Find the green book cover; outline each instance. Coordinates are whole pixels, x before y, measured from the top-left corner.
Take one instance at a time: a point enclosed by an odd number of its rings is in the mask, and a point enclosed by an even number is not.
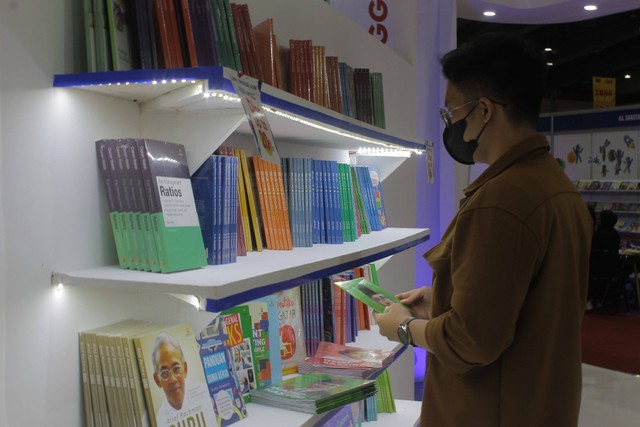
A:
[[[250,313],[248,305],[241,305],[222,311],[221,316],[224,317],[226,323],[233,355],[236,370],[245,402],[250,402],[250,396],[249,392],[257,387],[257,378],[255,364],[256,356],[253,341],[253,332]]]
[[[107,23],[107,14],[105,9],[106,5],[105,0],[93,0],[94,25],[95,35],[96,68],[97,72],[112,70],[110,51],[110,44]]]
[[[149,257],[149,249],[147,243],[142,219],[143,211],[143,200],[139,197],[145,194],[140,195],[137,189],[136,181],[139,174],[135,158],[136,150],[135,142],[131,139],[114,140],[121,159],[120,165],[125,181],[125,197],[128,201],[129,207],[129,213],[135,240],[136,250],[136,261],[138,269],[144,271],[151,271]]]
[[[219,65],[230,68],[235,68],[234,66],[235,62],[232,55],[226,16],[225,17],[224,7],[221,0],[211,0],[211,6],[213,15],[216,47],[217,47]]]
[[[359,229],[361,234],[369,234],[371,230],[368,218],[365,209],[363,198],[363,196],[360,191],[360,186],[358,180],[359,180],[356,168],[355,166],[350,166],[351,175],[352,181],[352,186],[354,195],[357,220],[359,225]]]
[[[107,0],[106,4],[107,26],[111,50],[110,51],[114,71],[127,70],[132,69],[131,50],[131,35],[129,19],[132,15],[128,9],[127,4],[124,0]]]
[[[87,66],[87,72],[97,72],[96,63],[95,36],[94,14],[93,9],[93,0],[83,0],[83,22],[85,30],[85,47]]]
[[[399,303],[400,301],[397,297],[384,289],[374,284],[363,278],[358,278],[352,280],[337,282],[334,283],[346,292],[373,309],[375,312],[384,312],[386,307],[394,303]]]
[[[205,250],[195,205],[184,145],[163,141],[144,139],[144,146],[148,163],[148,170],[143,170],[145,177],[145,185],[149,186],[148,190],[153,199],[150,208],[151,219],[156,241],[156,246],[161,272],[166,273],[204,267],[206,263]]]
[[[148,197],[145,187],[143,176],[143,167],[148,170],[148,162],[146,157],[142,158],[140,155],[138,140],[132,139],[127,142],[128,157],[131,161],[132,185],[139,212],[137,217],[141,235],[146,253],[144,271],[160,272],[160,268],[156,249],[155,236],[151,223]]]
[[[137,269],[137,265],[135,261],[135,241],[131,227],[127,210],[129,205],[125,202],[124,187],[124,178],[118,165],[119,161],[117,153],[117,146],[112,142],[106,143],[106,151],[108,162],[109,172],[113,186],[116,204],[115,220],[119,226],[121,239],[122,257],[120,265],[133,270]]]
[[[105,190],[110,222],[115,244],[119,266],[122,268],[128,268],[127,262],[128,256],[125,249],[123,237],[118,214],[119,208],[119,204],[110,171],[109,160],[107,154],[108,144],[108,140],[99,140],[95,142],[98,159],[99,168]]]
[[[254,353],[253,363],[258,387],[262,387],[281,380],[282,378],[279,338],[279,327],[277,301],[276,295],[269,295],[258,299],[254,300],[247,303],[249,310],[251,322]]]
[[[230,49],[231,54],[233,63],[234,64],[233,68],[241,73],[243,70],[241,62],[240,53],[239,47],[237,39],[237,33],[236,31],[231,8],[229,0],[220,0],[223,6],[224,10],[224,15],[226,18],[229,37]]]

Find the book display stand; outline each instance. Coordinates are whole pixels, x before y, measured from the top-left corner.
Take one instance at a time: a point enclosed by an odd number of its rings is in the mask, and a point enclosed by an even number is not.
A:
[[[163,293],[194,297],[200,310],[218,312],[261,297],[404,252],[428,240],[430,236],[429,228],[394,227],[392,221],[389,227],[360,236],[355,242],[297,247],[289,251],[263,250],[238,257],[237,262],[164,274],[122,269],[117,265],[115,256],[112,265],[101,265],[90,262],[78,263],[82,268],[54,268],[51,284]],[[145,138],[179,142],[184,145],[190,173],[194,172],[223,144],[233,145],[236,139],[251,140],[252,130],[230,78],[236,71],[220,66],[185,68],[117,71],[54,75],[53,85],[56,90],[73,92],[71,97],[102,108],[104,104],[138,106],[138,114],[121,132],[137,129],[137,134],[104,136]],[[425,149],[424,142],[355,119],[308,101],[262,82],[260,89],[262,107],[273,131],[275,141],[285,143],[279,149],[283,155],[325,158],[338,158],[348,163],[349,155],[361,148],[402,150],[420,155]],[[254,425],[258,419],[261,424],[323,425],[332,412],[319,415],[304,414],[253,404],[248,404],[249,417],[234,425]],[[415,422],[420,410],[420,402],[398,401],[398,413],[381,415],[379,420],[371,425],[410,425]],[[405,348],[380,336],[375,327],[370,331],[362,331],[354,345],[359,347],[379,348],[394,352],[394,360],[401,355]],[[399,86],[410,87],[402,70],[397,76],[384,77],[395,81],[388,85],[390,91]],[[329,6],[321,4],[307,7],[334,16]],[[87,152],[86,164],[95,163],[95,153]],[[404,71],[409,67],[403,62],[395,65]],[[409,93],[406,102],[413,111],[412,99]],[[405,129],[404,122],[395,127]],[[394,64],[385,64],[392,70]],[[386,123],[391,125],[395,116]]]

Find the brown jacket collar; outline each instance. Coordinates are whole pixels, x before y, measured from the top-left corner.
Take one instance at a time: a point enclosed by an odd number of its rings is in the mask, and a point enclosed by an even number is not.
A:
[[[475,180],[467,187],[463,190],[466,198],[474,193],[488,181],[501,173],[515,163],[525,159],[538,156],[550,151],[550,147],[546,137],[540,133],[536,135],[526,138],[517,144],[493,163]]]

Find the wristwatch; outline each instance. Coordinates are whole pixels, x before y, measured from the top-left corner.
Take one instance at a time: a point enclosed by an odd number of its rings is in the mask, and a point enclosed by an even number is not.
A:
[[[400,324],[397,329],[398,338],[403,345],[407,346],[409,345],[414,346],[409,327],[409,325],[412,321],[416,319],[415,317],[409,317]]]

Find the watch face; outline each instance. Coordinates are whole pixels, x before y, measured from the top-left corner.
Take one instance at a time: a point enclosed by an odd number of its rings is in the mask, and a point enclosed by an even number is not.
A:
[[[407,325],[403,323],[403,324],[399,325],[398,327],[398,331],[397,331],[399,339],[402,344],[406,346],[410,344],[410,339]]]

